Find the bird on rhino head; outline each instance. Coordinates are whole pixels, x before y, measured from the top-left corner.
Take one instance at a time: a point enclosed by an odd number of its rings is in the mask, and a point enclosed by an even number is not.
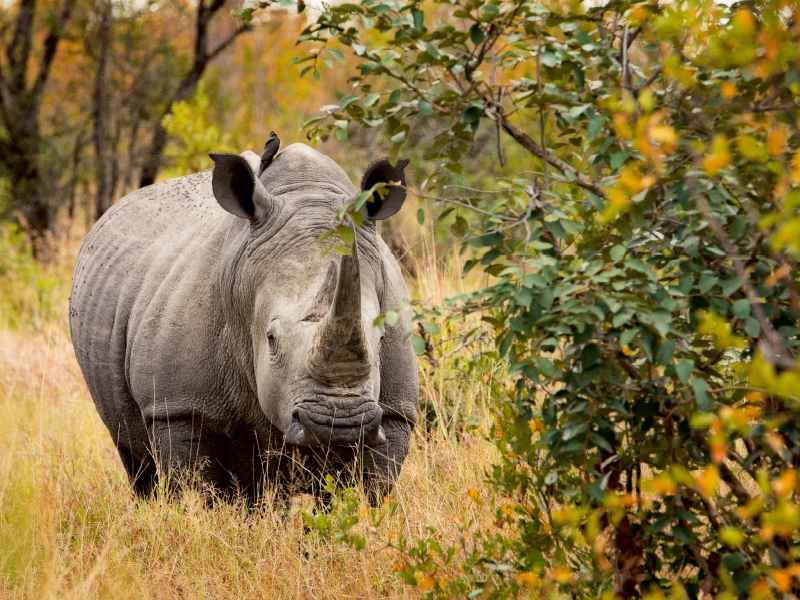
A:
[[[384,158],[370,165],[362,178],[362,191],[381,183],[395,183],[383,197],[377,193],[363,208],[365,218],[356,231],[351,255],[321,254],[318,239],[357,192],[338,164],[307,146],[295,143],[278,154],[280,142],[273,132],[262,155],[212,154],[214,170],[167,181],[138,190],[115,204],[89,232],[77,259],[70,301],[70,324],[76,355],[100,416],[108,427],[138,494],[150,493],[160,473],[194,474],[221,493],[256,493],[262,483],[284,482],[302,456],[314,480],[331,471],[353,466],[376,502],[391,489],[406,455],[418,405],[418,383],[415,356],[406,335],[411,329],[410,315],[400,307],[408,292],[396,261],[376,231],[375,220],[395,215],[405,200],[404,160],[394,165]],[[397,322],[381,331],[372,325],[375,318],[391,309],[399,313]]]

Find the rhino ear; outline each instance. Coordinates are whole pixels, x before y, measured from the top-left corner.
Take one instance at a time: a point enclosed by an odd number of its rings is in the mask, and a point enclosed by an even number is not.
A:
[[[256,220],[271,210],[274,200],[254,174],[259,167],[260,160],[258,156],[248,151],[241,155],[231,154],[209,154],[210,158],[215,162],[212,175],[212,189],[215,198],[222,208],[228,212],[238,217],[249,220]]]
[[[361,187],[362,191],[367,190],[377,183],[398,184],[403,187],[392,186],[387,188],[388,194],[382,199],[376,191],[372,199],[365,204],[363,210],[366,216],[375,220],[385,219],[397,213],[404,203],[406,196],[406,181],[404,171],[405,166],[409,163],[409,159],[399,159],[394,167],[387,158],[374,161],[367,169],[362,179]]]

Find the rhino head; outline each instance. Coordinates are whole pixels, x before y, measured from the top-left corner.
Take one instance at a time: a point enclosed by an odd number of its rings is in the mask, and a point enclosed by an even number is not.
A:
[[[374,448],[388,442],[382,423],[386,407],[380,405],[381,359],[386,360],[383,336],[372,324],[375,317],[387,310],[382,296],[387,284],[374,221],[396,214],[405,200],[405,189],[394,186],[384,199],[377,194],[364,208],[364,224],[357,229],[351,255],[321,254],[318,236],[331,227],[337,211],[358,193],[337,163],[304,145],[294,144],[279,154],[277,136],[270,138],[261,157],[253,153],[213,155],[212,189],[219,204],[236,217],[222,259],[224,264],[220,286],[231,335],[241,347],[236,359],[258,397],[260,408],[275,427],[284,432],[286,444],[301,447],[340,447],[361,443]],[[385,158],[370,165],[361,181],[364,190],[379,182],[406,184],[403,170],[408,160],[393,166]]]

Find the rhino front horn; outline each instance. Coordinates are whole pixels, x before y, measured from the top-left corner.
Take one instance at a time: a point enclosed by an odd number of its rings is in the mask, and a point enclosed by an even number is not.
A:
[[[325,316],[320,322],[314,338],[307,366],[312,376],[322,383],[332,385],[348,383],[365,379],[370,375],[371,369],[369,350],[361,320],[361,288],[357,244],[354,240],[351,255],[342,255],[333,301]]]

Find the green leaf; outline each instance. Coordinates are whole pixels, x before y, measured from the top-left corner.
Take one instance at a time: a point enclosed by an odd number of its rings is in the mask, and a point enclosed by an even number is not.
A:
[[[370,107],[374,105],[380,98],[380,94],[376,93],[370,93],[365,97],[364,102],[364,107]]]
[[[425,213],[423,209],[419,208],[416,213],[416,217],[419,225],[421,226],[424,225],[425,219]]]
[[[415,334],[411,336],[411,340],[412,346],[417,355],[421,355],[425,353],[426,347],[425,340],[420,336]]]
[[[624,257],[626,253],[626,248],[621,245],[615,245],[611,250],[609,254],[612,260],[616,262],[621,261]]]
[[[551,52],[545,52],[541,53],[541,64],[547,67],[554,67],[560,64],[560,60],[557,55]]]
[[[359,96],[355,95],[348,95],[342,99],[339,106],[342,109],[346,108],[349,104],[351,104],[359,99]]]
[[[725,568],[731,573],[733,573],[747,562],[747,558],[743,554],[737,553],[727,553],[722,558],[722,563]]]
[[[483,42],[485,38],[485,35],[482,29],[478,24],[475,24],[470,27],[469,31],[471,40],[473,44],[477,46]]]
[[[661,345],[656,356],[656,363],[661,366],[666,366],[670,363],[675,352],[676,346],[675,342],[672,340],[665,340]]]
[[[328,49],[328,52],[335,58],[341,62],[344,62],[344,57],[342,53],[340,51],[332,49]]]
[[[630,155],[630,150],[623,150],[614,154],[613,154],[609,163],[612,170],[618,169],[627,160]]]
[[[755,318],[751,317],[747,317],[744,322],[744,329],[746,333],[750,336],[754,338],[758,338],[760,331],[760,326],[758,322]]]
[[[422,322],[421,324],[424,330],[434,335],[438,334],[439,332],[439,327],[434,323],[426,322]]]
[[[393,144],[390,149],[389,160],[391,164],[395,165],[399,159],[401,146],[400,144]]]
[[[685,384],[688,383],[694,368],[694,361],[685,359],[678,362],[675,367],[675,370],[681,383]]]
[[[470,124],[473,123],[478,122],[484,113],[484,108],[473,105],[465,109],[462,113],[460,119],[462,123]]]
[[[336,226],[336,231],[343,243],[348,246],[352,246],[354,242],[355,238],[354,233],[351,227],[347,225],[341,224]]]
[[[414,25],[414,29],[418,31],[422,31],[423,26],[424,14],[421,10],[414,8],[411,12]]]
[[[750,316],[750,303],[748,299],[744,298],[734,302],[732,306],[732,311],[734,316],[740,319],[745,319]]]
[[[694,537],[691,531],[686,527],[682,525],[672,525],[672,533],[682,544],[687,545],[694,543]]]
[[[743,283],[742,279],[737,276],[727,281],[722,284],[722,291],[725,296],[731,296],[735,292],[740,289]]]
[[[598,134],[602,129],[606,121],[603,116],[596,116],[589,121],[587,128],[586,140],[590,142],[596,138]]]
[[[403,130],[395,134],[390,138],[393,143],[396,144],[400,144],[404,142],[406,137],[406,132],[407,131]]]
[[[711,409],[712,403],[711,399],[707,393],[708,385],[706,381],[702,379],[695,378],[692,382],[692,387],[696,398],[698,409],[702,412],[707,412]]]
[[[454,235],[459,238],[463,238],[466,234],[469,227],[468,223],[464,217],[457,215],[453,224],[451,227],[451,230]]]
[[[398,312],[389,310],[386,314],[385,319],[386,323],[390,326],[394,326],[397,322],[399,317]]]

